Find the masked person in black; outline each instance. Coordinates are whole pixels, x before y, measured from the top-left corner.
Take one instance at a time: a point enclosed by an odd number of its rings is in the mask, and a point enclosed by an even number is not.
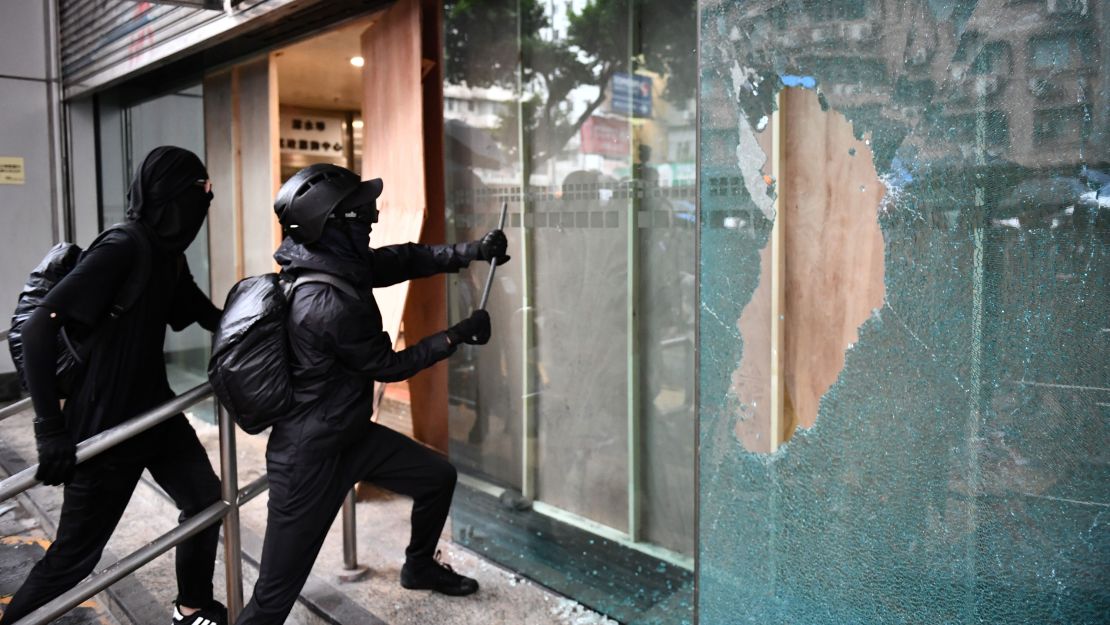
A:
[[[193,429],[182,413],[83,463],[75,465],[75,444],[172,399],[162,352],[167,324],[178,331],[195,322],[212,331],[222,314],[197,287],[182,254],[202,227],[212,196],[206,168],[194,153],[175,147],[159,147],[146,156],[131,185],[126,225],[112,229],[82,256],[75,268],[50,291],[24,325],[25,374],[36,414],[34,426],[40,462],[36,477],[48,485],[66,484],[56,538],[10,602],[0,623],[9,625],[68,590],[94,569],[145,468],[176,503],[184,521],[220,499],[220,483]],[[215,524],[184,542],[175,550],[178,591],[172,623],[203,625],[226,623],[226,609],[213,599],[212,579],[219,528]],[[58,337],[64,326],[67,336],[78,337],[86,359],[81,380],[61,409],[55,373]],[[149,267],[149,278],[130,307],[121,311],[115,305],[117,295],[142,263]]]
[[[296,287],[291,297],[287,324],[295,405],[293,412],[273,426],[268,443],[269,513],[258,580],[251,600],[238,620],[238,625],[283,624],[305,582],[344,497],[357,481],[366,481],[413,498],[410,541],[399,581],[407,589],[426,589],[457,596],[476,593],[479,584],[438,561],[436,547],[447,517],[458,474],[447,460],[400,433],[371,421],[374,382],[401,381],[451,355],[460,343],[485,344],[490,338],[490,318],[481,310],[446,331],[431,335],[403,350],[395,352],[371,289],[445,272],[455,272],[476,260],[507,262],[505,234],[493,231],[480,241],[438,246],[403,244],[370,249],[368,240],[377,216],[376,199],[383,190],[380,178],[363,182],[352,171],[323,163],[299,171],[281,187],[274,207],[287,235],[274,256],[286,274],[294,276],[306,272],[331,275],[334,283],[309,282]]]

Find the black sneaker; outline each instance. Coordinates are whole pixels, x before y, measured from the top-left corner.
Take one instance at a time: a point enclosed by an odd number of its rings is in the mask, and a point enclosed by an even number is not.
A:
[[[178,604],[174,602],[173,618],[172,625],[227,625],[227,610],[225,606],[217,601],[213,600],[209,605],[185,617],[180,611]]]
[[[413,565],[408,562],[402,567],[400,579],[403,588],[415,590],[429,590],[451,596],[465,596],[477,592],[479,588],[478,582],[474,579],[455,573],[450,565],[440,562],[440,552],[437,551],[435,560],[423,565]]]

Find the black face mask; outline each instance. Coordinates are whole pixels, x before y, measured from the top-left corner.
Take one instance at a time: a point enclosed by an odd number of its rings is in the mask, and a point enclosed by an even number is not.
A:
[[[171,253],[181,253],[189,246],[199,232],[212,199],[212,192],[205,192],[201,185],[209,176],[198,156],[187,150],[170,146],[164,146],[155,149],[145,158],[132,183],[129,195],[128,219],[142,223],[154,234],[155,241],[159,248]]]
[[[344,231],[349,239],[350,249],[360,257],[369,259],[369,241],[373,226],[378,220],[378,213],[376,202],[359,206],[339,209],[330,216],[328,224],[332,228]]]
[[[183,252],[193,241],[203,226],[212,198],[212,192],[206,193],[198,187],[194,187],[167,203],[167,210],[162,211],[157,221],[150,225],[166,249],[175,252]]]

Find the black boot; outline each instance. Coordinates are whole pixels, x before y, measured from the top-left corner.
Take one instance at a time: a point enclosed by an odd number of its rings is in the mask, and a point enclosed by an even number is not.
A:
[[[441,553],[437,552],[435,559],[424,563],[414,563],[408,560],[402,568],[400,578],[402,587],[415,590],[430,590],[452,596],[464,596],[476,593],[480,586],[476,580],[454,572],[451,566],[438,561]]]

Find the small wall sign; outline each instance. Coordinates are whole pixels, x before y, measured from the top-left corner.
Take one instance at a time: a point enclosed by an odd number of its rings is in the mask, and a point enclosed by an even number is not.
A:
[[[23,157],[14,157],[0,156],[0,184],[17,184],[21,185],[25,183],[25,170]]]

